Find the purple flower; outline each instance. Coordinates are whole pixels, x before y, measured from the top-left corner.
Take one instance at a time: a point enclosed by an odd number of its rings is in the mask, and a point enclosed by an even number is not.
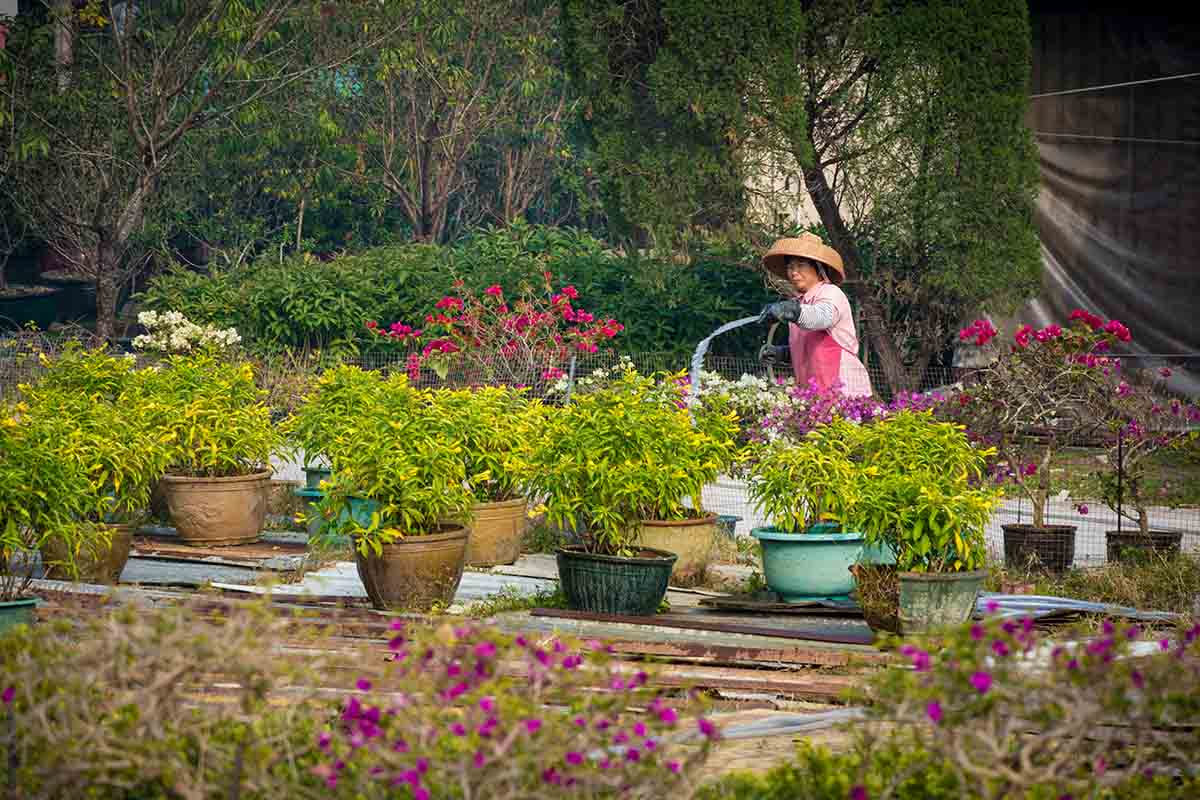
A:
[[[573,720],[573,724],[579,727],[586,727],[586,722],[585,718],[581,717],[577,717]]]
[[[714,738],[717,734],[716,726],[709,720],[703,717],[698,719],[698,727],[701,734],[710,739]]]
[[[646,738],[643,743],[643,746],[646,750],[651,751],[655,750],[657,746],[656,741],[653,739]]]
[[[413,788],[413,800],[430,800],[431,794],[427,789],[421,786],[418,786]]]
[[[631,762],[635,762],[639,761],[640,757],[640,751],[636,748],[629,748],[626,752],[626,760]]]
[[[405,625],[402,620],[395,620],[390,623],[390,629],[396,631],[400,631],[404,630]]]
[[[542,726],[542,720],[534,718],[536,719],[532,719],[526,720],[524,724],[528,733],[533,734],[537,732]]]
[[[869,796],[866,788],[862,785],[856,785],[850,789],[849,800],[869,800]]]
[[[659,711],[659,718],[662,723],[669,726],[676,724],[678,717],[677,713],[672,709],[668,707]]]
[[[580,765],[583,761],[583,757],[581,753],[575,751],[571,751],[566,754],[565,759],[569,765]]]
[[[495,644],[489,641],[477,644],[474,649],[475,657],[482,659],[488,659],[494,657],[497,651],[497,648]]]
[[[428,770],[429,766],[429,761],[425,758],[418,758],[416,761],[416,767],[417,771],[421,774],[425,774]]]
[[[478,701],[478,706],[480,710],[486,713],[492,713],[495,708],[495,699],[491,696],[485,696]]]
[[[1089,512],[1089,507],[1085,504],[1081,504],[1077,506],[1077,510],[1080,515],[1087,515]]]
[[[971,626],[970,633],[971,639],[978,642],[984,638],[985,632],[984,627],[976,623]]]
[[[999,657],[1006,657],[1010,651],[1007,643],[998,639],[993,641],[991,648],[994,654]]]
[[[928,703],[926,709],[927,716],[935,724],[939,724],[943,717],[943,712],[939,702],[935,700]]]
[[[363,678],[359,678],[356,683],[356,687],[363,692],[367,692],[371,690],[372,684],[370,680]]]
[[[990,614],[996,613],[999,608],[999,603],[994,600],[988,600],[985,605],[985,611]]]
[[[636,736],[643,738],[647,736],[647,730],[646,726],[644,722],[638,721],[633,727],[633,731]]]
[[[542,776],[543,782],[548,784],[557,785],[561,783],[561,777],[554,767],[551,767],[543,771]]]
[[[681,770],[681,766],[679,762],[675,761],[670,761],[666,763],[666,768],[670,771],[675,774],[679,774]]]
[[[1131,674],[1131,680],[1134,686],[1139,690],[1144,689],[1145,682],[1144,677],[1140,671],[1134,670]]]
[[[318,738],[318,745],[321,750],[325,751],[329,749],[332,739],[330,732],[322,732]]]
[[[613,737],[613,744],[618,745],[627,743],[629,740],[629,736],[623,731],[618,731]]]
[[[9,686],[4,689],[2,694],[0,697],[4,705],[9,705],[14,701],[15,695],[15,686]]]
[[[970,683],[980,694],[984,694],[988,692],[992,685],[993,679],[989,673],[982,671],[975,671],[970,678]]]
[[[1159,642],[1160,646],[1160,649],[1164,651],[1170,649],[1170,642],[1168,638],[1164,638]]]
[[[459,738],[467,735],[467,728],[461,723],[454,723],[451,727],[451,734]]]
[[[477,750],[474,754],[473,759],[473,764],[475,768],[482,768],[486,763],[486,759],[483,752],[481,750]]]

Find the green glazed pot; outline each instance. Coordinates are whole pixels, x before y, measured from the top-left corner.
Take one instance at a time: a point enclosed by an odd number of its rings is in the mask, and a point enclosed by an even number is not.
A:
[[[321,481],[328,481],[331,477],[331,471],[325,468],[309,467],[304,467],[303,470],[305,474],[306,482],[306,488],[312,490],[318,490],[320,486]]]
[[[903,572],[899,573],[899,613],[901,633],[906,635],[930,633],[960,625],[969,620],[975,608],[977,596],[984,584],[987,574],[986,569],[967,572],[937,573],[923,573]]]
[[[772,528],[754,528],[751,533],[761,545],[764,576],[768,587],[779,595],[784,602],[797,602],[821,599],[847,599],[855,584],[848,567],[858,562],[863,549],[864,535],[860,533],[836,533],[816,532],[794,533],[782,532]],[[819,530],[830,530],[827,526]]]
[[[0,637],[11,628],[21,624],[32,625],[34,621],[34,610],[38,602],[37,598],[21,598],[9,601],[0,601]]]
[[[556,557],[560,581],[569,609],[594,613],[645,616],[654,615],[666,594],[672,570],[677,558],[675,554],[649,548],[641,548],[639,557],[621,557],[585,553],[581,548],[569,547],[558,550]]]

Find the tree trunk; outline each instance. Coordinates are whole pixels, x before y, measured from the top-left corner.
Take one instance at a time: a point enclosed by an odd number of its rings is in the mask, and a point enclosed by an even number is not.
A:
[[[118,282],[119,266],[116,262],[117,258],[115,251],[105,244],[101,244],[94,254],[96,283],[96,323],[95,332],[97,339],[110,343],[115,337],[117,305],[119,286]]]
[[[882,303],[870,292],[863,292],[859,299],[862,311],[863,338],[871,343],[878,357],[891,392],[912,391],[920,378],[919,374],[914,378],[905,367],[899,349],[887,331],[886,316]],[[858,279],[861,273],[861,255],[841,216],[839,207],[822,169],[816,166],[802,170],[806,189],[831,239],[831,243],[842,257],[848,281]]]
[[[70,86],[70,68],[73,63],[75,28],[73,16],[73,5],[71,0],[54,0],[52,11],[55,21],[54,35],[55,49],[55,64],[59,91],[65,91]]]

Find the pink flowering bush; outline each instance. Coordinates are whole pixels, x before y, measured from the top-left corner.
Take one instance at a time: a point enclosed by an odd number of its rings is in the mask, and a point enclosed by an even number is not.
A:
[[[1129,330],[1117,320],[1105,321],[1087,312],[1074,311],[1067,327],[1054,324],[1036,330],[1027,324],[1016,331],[1011,348],[979,371],[976,381],[942,409],[951,418],[966,425],[972,436],[998,449],[1001,463],[997,467],[996,478],[1011,481],[1033,505],[1033,526],[1043,529],[1049,500],[1055,489],[1050,467],[1054,454],[1066,444],[1097,435],[1106,423],[1094,413],[1095,404],[1112,391],[1112,378],[1121,367],[1111,353],[1113,346],[1130,340]],[[984,346],[997,334],[986,321],[979,321],[959,332],[962,342]]]
[[[573,353],[596,353],[625,328],[614,319],[598,317],[578,306],[579,292],[570,284],[555,292],[549,271],[543,274],[541,292],[523,284],[517,297],[509,298],[498,284],[476,293],[459,280],[454,282],[451,292],[437,302],[420,327],[397,321],[385,327],[374,321],[366,322],[366,328],[381,338],[415,349],[407,356],[406,369],[414,381],[422,368],[431,369],[444,379],[456,367],[470,382],[526,386],[558,379]]]
[[[494,798],[618,795],[632,798],[687,797],[692,789],[692,773],[704,760],[718,732],[692,702],[674,703],[647,690],[647,673],[620,670],[599,642],[577,646],[555,638],[542,642],[500,636],[482,626],[445,627],[433,632],[408,631],[396,621],[389,645],[392,660],[382,674],[361,678],[335,721],[318,735],[317,745],[324,756],[312,773],[321,779],[333,797]],[[683,752],[676,744],[684,738],[698,745]]]
[[[902,411],[920,412],[939,407],[946,399],[939,393],[902,392],[886,403],[871,397],[848,397],[842,394],[840,383],[823,389],[813,379],[806,385],[786,388],[787,401],[769,410],[762,418],[756,440],[760,441],[781,438],[797,442],[817,427],[827,425],[837,417],[855,423],[871,423],[891,416]]]
[[[1188,796],[1161,792],[1178,773],[1193,770],[1200,736],[1200,624],[1187,623],[1171,634],[1152,634],[1136,624],[1104,622],[1099,632],[1080,633],[1074,642],[1048,640],[1029,617],[993,617],[966,627],[929,649],[910,643],[899,650],[913,669],[881,671],[868,691],[874,718],[897,723],[915,735],[915,745],[928,751],[934,763],[945,762],[978,797],[1095,797],[1103,789],[1119,789],[1121,796]],[[888,740],[886,733],[866,738],[865,747]],[[1141,787],[1145,792],[1123,793]]]

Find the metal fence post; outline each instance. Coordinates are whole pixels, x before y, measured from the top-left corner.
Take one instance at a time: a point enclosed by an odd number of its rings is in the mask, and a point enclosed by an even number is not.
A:
[[[1116,501],[1117,523],[1117,531],[1119,535],[1122,531],[1123,503],[1123,483],[1124,471],[1123,440],[1123,428],[1118,428],[1118,441],[1117,456],[1118,460],[1117,471],[1117,496]]]

